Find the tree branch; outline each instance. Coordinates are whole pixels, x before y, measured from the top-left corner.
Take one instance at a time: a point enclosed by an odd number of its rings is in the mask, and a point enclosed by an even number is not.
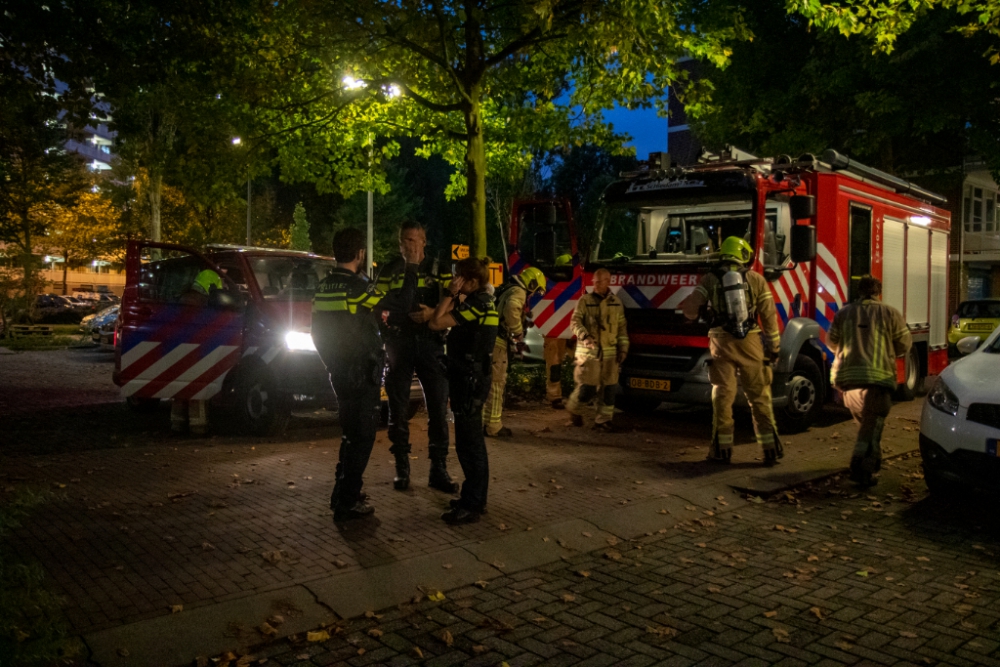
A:
[[[448,104],[443,104],[434,102],[410,89],[406,84],[398,84],[405,94],[421,105],[430,110],[443,113],[458,111],[464,110],[464,104],[459,102]]]

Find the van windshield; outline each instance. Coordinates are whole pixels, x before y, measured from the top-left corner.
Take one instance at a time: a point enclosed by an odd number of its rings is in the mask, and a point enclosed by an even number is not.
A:
[[[335,265],[332,261],[306,257],[284,257],[283,256],[250,258],[250,264],[264,300],[277,301],[307,302],[312,300],[320,283]]]

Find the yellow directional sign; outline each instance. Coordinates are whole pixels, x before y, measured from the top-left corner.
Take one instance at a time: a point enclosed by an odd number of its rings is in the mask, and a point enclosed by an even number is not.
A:
[[[503,282],[503,265],[500,263],[492,263],[489,265],[490,275],[490,282],[495,287],[499,287]]]
[[[460,260],[468,258],[470,254],[469,246],[465,245],[453,244],[452,247],[451,254],[452,260]]]

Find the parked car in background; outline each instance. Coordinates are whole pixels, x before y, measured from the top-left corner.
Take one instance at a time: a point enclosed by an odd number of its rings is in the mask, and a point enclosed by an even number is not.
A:
[[[1000,299],[986,299],[982,300],[973,300],[962,302],[952,317],[948,337],[950,350],[953,354],[957,352],[956,345],[961,339],[970,336],[979,336],[981,340],[989,336],[1000,323]]]
[[[995,330],[981,345],[978,337],[970,336],[957,341],[957,350],[965,356],[944,369],[926,398],[922,413],[919,440],[925,480],[932,493],[978,489],[997,491],[1000,487],[1000,383],[1000,328]]]
[[[99,344],[102,330],[109,327],[113,331],[114,326],[118,316],[119,309],[119,305],[113,305],[92,315],[88,315],[82,320],[81,325],[84,330],[85,334],[89,335],[92,341]]]

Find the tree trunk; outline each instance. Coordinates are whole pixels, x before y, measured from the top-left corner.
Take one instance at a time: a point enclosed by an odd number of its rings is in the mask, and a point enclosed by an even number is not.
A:
[[[63,278],[62,283],[63,295],[68,295],[68,277],[69,253],[64,251],[63,262]]]
[[[471,216],[471,226],[470,253],[472,257],[482,258],[487,256],[486,199],[486,155],[478,87],[471,91],[472,102],[465,112],[467,139],[467,150],[465,159],[467,186],[467,195]]]
[[[153,242],[161,242],[161,220],[160,216],[161,208],[162,175],[158,174],[150,174],[148,195],[151,212],[151,222],[150,237]]]

